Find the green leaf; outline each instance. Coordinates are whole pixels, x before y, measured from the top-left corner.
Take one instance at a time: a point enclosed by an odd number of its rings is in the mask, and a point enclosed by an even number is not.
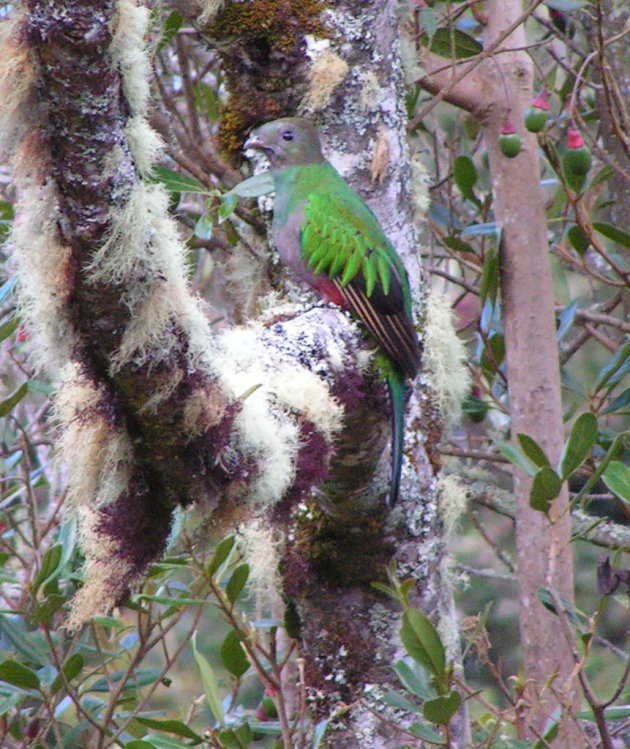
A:
[[[493,333],[487,339],[485,345],[482,350],[480,360],[480,365],[486,374],[494,376],[505,359],[505,339],[502,333]]]
[[[600,371],[598,380],[595,386],[595,391],[598,391],[610,382],[610,386],[618,381],[620,373],[625,373],[624,365],[627,360],[630,364],[630,341],[618,348],[606,364]]]
[[[450,59],[452,58],[459,59],[470,57],[481,53],[483,49],[481,44],[472,37],[465,33],[457,29],[443,27],[437,29],[430,41],[427,36],[423,38],[423,42],[431,51],[440,56]]]
[[[403,623],[400,633],[401,640],[409,655],[424,667],[440,681],[444,681],[446,663],[444,647],[437,631],[428,618],[415,608],[408,608],[403,615]]]
[[[566,235],[568,240],[582,258],[590,246],[590,240],[579,225],[573,225],[567,230]]]
[[[84,666],[84,659],[82,655],[78,653],[75,653],[68,658],[62,667],[62,671],[65,676],[67,681],[70,682],[80,673]],[[64,682],[60,674],[58,674],[53,681],[50,689],[52,694],[54,694],[62,688]]]
[[[41,687],[39,678],[35,672],[23,665],[13,660],[8,659],[0,663],[0,680],[8,683],[23,689],[30,689],[37,690]]]
[[[238,566],[234,571],[226,586],[226,593],[229,600],[233,605],[242,591],[248,579],[250,570],[249,564],[245,563]]]
[[[586,460],[597,438],[598,431],[597,420],[595,416],[589,412],[585,412],[578,417],[574,423],[571,432],[563,450],[560,460],[559,469],[560,477],[565,480]]]
[[[443,747],[443,737],[430,726],[422,723],[415,723],[405,729],[415,736],[426,741],[438,744]]]
[[[436,695],[435,690],[430,683],[426,669],[418,664],[415,670],[404,660],[401,660],[393,667],[404,687],[413,694],[424,700],[430,699]]]
[[[498,247],[492,245],[488,248],[482,270],[479,286],[479,292],[480,302],[483,306],[487,298],[493,302],[496,301],[499,285],[499,252]]]
[[[474,254],[475,252],[474,248],[468,243],[458,237],[452,236],[448,236],[442,240],[445,245],[450,249],[457,252],[464,252]]]
[[[545,0],[544,4],[548,7],[562,12],[569,13],[580,9],[590,4],[590,0]]]
[[[209,240],[212,236],[214,227],[211,213],[207,210],[196,221],[193,233],[197,238],[204,240]]]
[[[233,214],[238,202],[237,196],[231,192],[224,193],[221,198],[221,202],[218,211],[219,224],[228,219]]]
[[[148,741],[141,739],[137,739],[127,742],[125,745],[125,749],[156,749],[156,745]]]
[[[124,689],[133,689],[155,683],[160,677],[162,672],[160,668],[145,668],[143,669],[138,669],[130,676],[125,668],[109,674],[109,678],[102,677],[98,679],[89,687],[89,691],[109,693],[111,687],[111,682],[116,684],[125,679]]]
[[[332,718],[327,718],[318,722],[313,732],[313,749],[318,749],[321,745],[322,740],[324,737],[329,724]]]
[[[197,83],[193,86],[193,93],[195,102],[200,110],[202,110],[211,121],[216,121],[220,115],[221,103],[216,91],[213,87],[201,81]]]
[[[618,411],[630,405],[630,388],[627,388],[618,396],[604,409],[600,413],[600,415],[603,415],[617,411]]]
[[[535,510],[545,512],[549,511],[550,503],[559,495],[562,484],[562,481],[551,467],[547,466],[543,466],[535,475],[533,479],[530,491],[530,506]]]
[[[186,192],[193,193],[210,194],[210,190],[190,176],[181,174],[173,170],[160,166],[155,166],[152,171],[153,180],[162,184],[168,192]]]
[[[209,707],[216,721],[222,726],[225,724],[225,716],[219,692],[218,681],[214,670],[208,661],[198,650],[196,644],[196,632],[192,639],[192,644],[194,656],[199,669],[206,698]]]
[[[157,51],[160,51],[165,46],[171,42],[181,27],[183,22],[183,16],[177,11],[172,11],[167,17],[163,25],[161,36],[157,46]]]
[[[460,706],[462,702],[460,694],[455,690],[450,690],[446,695],[440,696],[425,702],[423,706],[423,714],[426,719],[433,723],[444,725],[448,723]]]
[[[10,413],[15,406],[22,400],[28,391],[28,383],[24,383],[7,398],[0,402],[0,417],[3,417]]]
[[[205,740],[180,720],[170,719],[161,720],[136,716],[135,720],[139,723],[150,728],[170,733],[186,738],[194,740],[195,744]]]
[[[471,158],[461,155],[455,159],[454,166],[454,180],[463,197],[478,204],[479,202],[473,192],[473,188],[477,181],[477,170]]]
[[[550,467],[550,463],[544,451],[536,441],[528,435],[518,432],[516,436],[521,448],[527,457],[537,466],[541,468],[546,466]]]
[[[574,322],[577,310],[577,300],[573,300],[569,305],[567,305],[560,315],[558,320],[559,324],[556,333],[556,340],[559,341],[563,338]]]
[[[32,615],[33,619],[38,625],[49,621],[54,614],[63,606],[67,599],[65,595],[54,593],[50,593],[33,608]]]
[[[17,283],[17,276],[13,276],[3,283],[0,287],[0,305],[4,303],[9,297],[13,292]]]
[[[44,554],[42,558],[40,567],[33,581],[33,593],[36,593],[41,585],[54,575],[58,570],[62,555],[62,548],[61,544],[53,544]]]
[[[271,193],[274,189],[274,182],[270,170],[266,170],[262,172],[246,179],[242,181],[232,188],[227,194],[233,194],[239,197],[248,198],[256,198]]]
[[[528,475],[535,476],[538,471],[538,466],[516,447],[510,443],[505,441],[497,441],[496,444],[497,448],[515,465]]]
[[[497,245],[500,243],[501,235],[500,227],[494,221],[489,223],[477,224],[472,224],[465,227],[462,231],[462,235],[477,236],[490,236],[496,238]]]
[[[250,664],[245,651],[235,630],[230,630],[224,640],[220,649],[220,656],[227,670],[236,677],[239,678],[248,670]]]
[[[630,717],[630,705],[623,706],[606,708],[604,712],[605,718],[607,720],[623,720]],[[585,719],[591,721],[596,721],[593,711],[591,710],[584,710],[576,713],[576,717],[580,719]]]
[[[432,38],[437,29],[437,23],[435,15],[430,7],[425,5],[419,9],[418,18],[420,24],[429,38]]]
[[[244,745],[240,741],[235,732],[231,729],[226,729],[219,732],[218,736],[220,745],[226,749],[244,749]]]
[[[17,316],[9,320],[0,326],[0,341],[4,340],[11,336],[19,326],[21,321]]]
[[[601,234],[607,238],[627,248],[630,248],[630,234],[610,224],[601,222],[594,222],[593,227]]]
[[[620,497],[623,500],[630,503],[630,467],[621,461],[613,460],[608,465],[602,474],[602,478],[609,490]]]
[[[211,577],[216,573],[219,568],[227,559],[235,544],[235,537],[231,536],[224,539],[218,544],[214,554],[208,566],[207,572]]]
[[[558,596],[562,609],[578,632],[591,627],[590,619],[582,612],[576,609],[572,602],[562,596]],[[541,603],[552,613],[557,614],[557,610],[553,598],[549,589],[541,587],[537,588],[537,596]]]
[[[420,713],[421,709],[419,706],[411,702],[407,697],[400,693],[392,690],[388,692],[382,697],[382,701],[389,706],[412,713]]]
[[[4,641],[8,643],[18,653],[22,656],[22,660],[35,664],[39,667],[43,666],[49,662],[48,650],[41,647],[43,641],[35,633],[26,631],[22,620],[13,620],[5,616],[0,616],[0,633]],[[6,649],[7,645],[2,645]]]

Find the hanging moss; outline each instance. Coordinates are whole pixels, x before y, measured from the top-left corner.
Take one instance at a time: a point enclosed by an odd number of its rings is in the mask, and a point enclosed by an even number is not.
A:
[[[294,114],[307,86],[306,75],[307,63],[305,35],[326,36],[327,32],[321,17],[325,4],[320,0],[249,0],[245,2],[228,0],[204,31],[219,51],[230,96],[220,126],[219,137],[222,150],[235,162],[240,161],[240,151],[246,135],[253,126],[275,118]]]

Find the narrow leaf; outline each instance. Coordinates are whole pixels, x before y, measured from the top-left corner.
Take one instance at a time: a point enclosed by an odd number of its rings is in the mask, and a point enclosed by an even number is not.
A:
[[[15,661],[7,659],[0,664],[0,680],[6,682],[23,689],[32,689],[36,690],[40,688],[40,680],[35,672],[23,665]]]
[[[186,738],[193,739],[195,744],[205,740],[180,720],[170,719],[161,720],[136,716],[135,720],[142,725],[158,730],[174,734]]]
[[[0,287],[0,305],[4,303],[6,300],[13,292],[17,283],[17,276],[13,276],[3,283]]]
[[[627,248],[630,248],[630,234],[608,223],[594,222],[593,226],[599,233],[617,243]]]
[[[597,391],[604,387],[617,371],[630,356],[630,342],[628,342],[618,348],[613,355],[600,371],[598,380],[595,386],[595,391]]]
[[[41,561],[41,565],[33,581],[33,592],[36,593],[41,585],[53,576],[58,570],[62,555],[62,548],[61,544],[53,544],[44,554]]]
[[[484,263],[479,284],[479,295],[482,306],[487,298],[493,302],[496,301],[499,285],[499,252],[497,246],[489,246]]]
[[[153,167],[153,180],[162,184],[168,192],[187,192],[194,193],[209,194],[209,190],[195,179],[187,175],[181,174],[173,170],[160,166]]]
[[[256,198],[271,193],[274,188],[273,178],[270,171],[267,170],[242,181],[232,188],[227,194],[231,193],[239,197],[248,198]]]
[[[206,698],[209,707],[215,719],[221,726],[225,725],[225,716],[219,692],[218,681],[214,670],[208,661],[198,650],[196,644],[196,632],[192,639],[192,644],[194,656],[199,669]]]
[[[214,554],[208,566],[207,572],[211,576],[213,576],[226,559],[232,550],[235,544],[235,538],[232,536],[224,539],[218,544]]]
[[[577,300],[573,300],[569,305],[567,305],[560,315],[558,328],[556,332],[556,340],[559,341],[563,338],[570,328],[573,323],[574,322],[577,310]]]
[[[497,441],[496,446],[510,461],[525,473],[533,477],[538,471],[538,466],[516,447],[510,443],[505,441]]]
[[[477,170],[471,158],[461,155],[455,159],[454,166],[454,171],[453,175],[455,183],[462,194],[465,198],[476,203],[478,201],[472,189],[477,181]]]
[[[528,435],[519,432],[516,436],[523,451],[528,458],[539,467],[550,466],[550,463],[544,451],[536,441]]]
[[[0,417],[3,417],[10,413],[15,406],[22,400],[28,391],[28,383],[24,383],[7,398],[0,402]]]
[[[600,415],[604,415],[610,413],[618,411],[630,405],[630,388],[627,388],[618,396],[604,409],[600,413]]]
[[[238,566],[234,571],[226,587],[226,593],[230,602],[234,604],[242,591],[248,579],[250,570],[249,564],[245,563]]]
[[[419,738],[429,742],[438,744],[443,747],[443,737],[428,725],[420,723],[415,723],[406,728],[410,733]]]
[[[585,412],[578,417],[574,423],[571,432],[561,455],[559,472],[562,480],[567,479],[587,458],[596,440],[598,432],[597,419],[591,412]]]
[[[483,49],[481,44],[472,37],[465,33],[457,29],[451,29],[443,27],[437,29],[430,40],[426,37],[424,41],[431,51],[438,55],[449,59],[453,58],[460,59],[473,56],[479,54]]]
[[[82,655],[78,653],[75,653],[68,658],[62,667],[62,671],[67,681],[70,682],[80,673],[84,665],[84,660]],[[58,674],[53,681],[50,689],[52,694],[55,694],[64,684],[63,680],[60,674]]]
[[[19,326],[21,321],[17,316],[0,325],[0,341],[4,340],[11,336]]]
[[[435,627],[426,616],[416,609],[408,608],[403,615],[403,623],[400,633],[402,642],[410,656],[424,667],[440,681],[444,679],[444,675],[446,663],[444,647]]]
[[[458,237],[452,236],[448,236],[443,239],[443,243],[450,249],[457,252],[463,252],[467,253],[474,254],[475,252],[474,248],[468,243]]]
[[[179,30],[183,22],[183,16],[177,11],[172,11],[167,17],[163,25],[161,36],[157,46],[157,51],[159,51],[166,45],[170,43]]]

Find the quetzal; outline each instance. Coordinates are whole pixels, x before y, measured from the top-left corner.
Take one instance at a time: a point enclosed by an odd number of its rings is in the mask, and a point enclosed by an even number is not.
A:
[[[376,217],[364,201],[345,181],[323,156],[317,130],[309,121],[299,118],[283,118],[265,124],[252,132],[244,147],[262,150],[269,160],[275,188],[272,236],[282,261],[293,269],[299,278],[318,291],[325,299],[351,311],[364,325],[381,348],[376,357],[376,367],[389,386],[392,412],[392,471],[389,504],[396,502],[399,488],[404,430],[405,380],[414,378],[419,366],[420,348],[413,322],[408,278],[401,259],[385,235]]]

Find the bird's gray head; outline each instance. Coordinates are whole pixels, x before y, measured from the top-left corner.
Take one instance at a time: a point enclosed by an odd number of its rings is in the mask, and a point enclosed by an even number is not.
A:
[[[302,118],[283,118],[266,123],[252,132],[244,147],[258,149],[262,151],[269,159],[272,169],[277,169],[289,166],[319,163],[324,160],[317,130],[311,122]]]

